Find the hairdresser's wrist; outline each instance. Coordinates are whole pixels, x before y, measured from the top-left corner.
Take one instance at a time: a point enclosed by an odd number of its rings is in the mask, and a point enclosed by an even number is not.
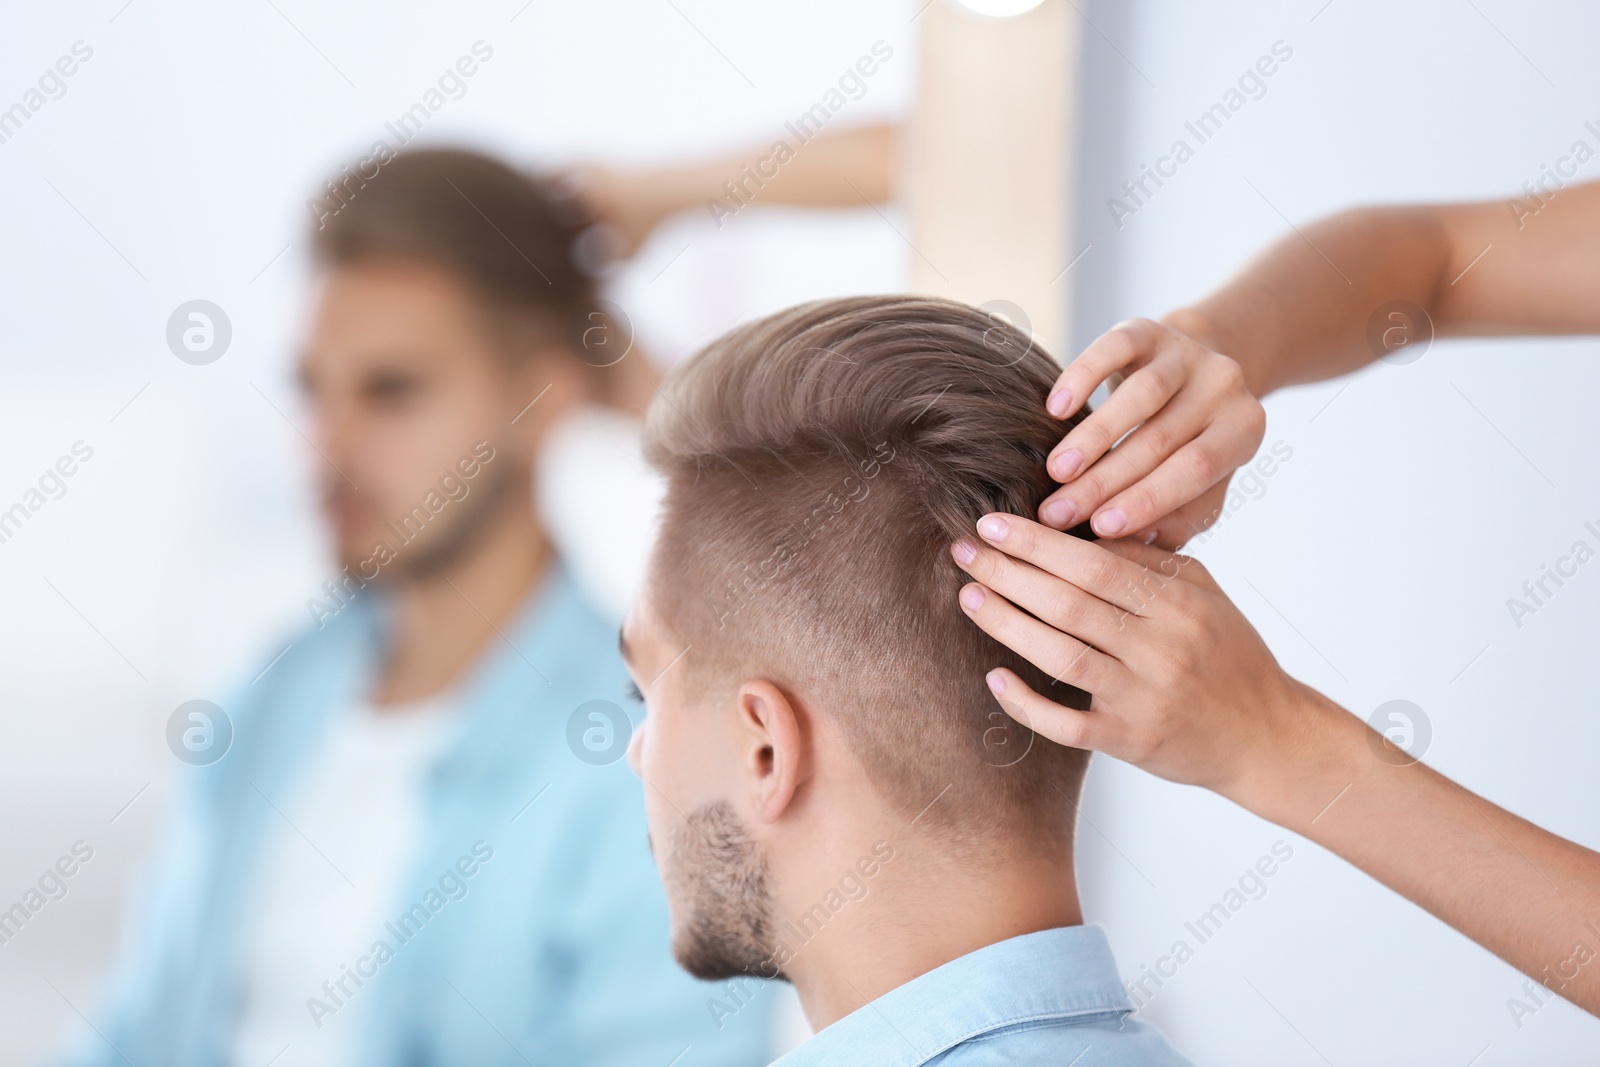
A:
[[[1367,727],[1326,696],[1291,678],[1280,715],[1273,716],[1271,725],[1264,727],[1242,770],[1218,792],[1256,815],[1299,833],[1313,837],[1312,824],[1334,799],[1371,766],[1372,754],[1366,742]]]
[[[1191,306],[1176,309],[1158,319],[1162,324],[1187,336],[1211,351],[1227,357],[1238,363],[1244,374],[1246,387],[1258,400],[1276,387],[1271,372],[1270,360],[1254,350],[1242,337],[1235,336],[1217,317],[1198,307]]]

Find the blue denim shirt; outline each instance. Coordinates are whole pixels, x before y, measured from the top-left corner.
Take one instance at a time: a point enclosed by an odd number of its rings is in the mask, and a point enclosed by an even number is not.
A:
[[[1008,939],[979,949],[907,982],[828,1027],[776,1063],[773,1067],[812,1067],[816,1065],[870,1067],[1033,1065],[1062,1067],[1191,1067],[1156,1030],[1131,1018],[1132,1005],[1119,978],[1105,935],[1097,925],[1053,929]]]
[[[359,991],[366,1016],[359,1063],[392,1067],[450,1063],[489,1067],[561,1066],[747,1067],[767,1060],[767,1021],[755,1013],[717,1023],[707,1005],[714,988],[687,977],[670,957],[667,906],[647,844],[641,787],[622,758],[601,767],[579,760],[568,741],[568,718],[591,699],[621,702],[626,681],[614,630],[589,608],[563,570],[553,569],[522,613],[459,688],[461,728],[425,781],[424,826],[408,885],[396,887],[395,900],[436,901],[442,872],[475,868],[465,896],[449,899]],[[319,629],[300,636],[280,660],[224,707],[234,726],[232,746],[218,762],[190,770],[189,796],[126,949],[109,1010],[99,1013],[74,1062],[91,1067],[217,1067],[225,1062],[239,1003],[237,958],[247,893],[274,809],[318,744],[330,714],[368,694],[383,645],[383,612],[365,593]],[[478,865],[473,845],[482,841],[493,859]]]

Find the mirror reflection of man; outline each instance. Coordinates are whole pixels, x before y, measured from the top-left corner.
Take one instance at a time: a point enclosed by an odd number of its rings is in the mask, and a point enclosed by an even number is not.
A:
[[[621,761],[631,728],[619,705],[626,683],[612,627],[594,612],[557,557],[534,509],[533,468],[547,429],[578,404],[604,398],[613,382],[573,352],[570,327],[594,305],[589,281],[570,256],[578,223],[542,185],[484,156],[451,150],[401,153],[312,234],[320,286],[298,367],[340,576],[314,598],[312,626],[225,707],[235,734],[224,758],[194,771],[193,787],[126,955],[111,1011],[87,1037],[78,1063],[110,1065],[523,1063],[737,1065],[765,1062],[765,1022],[756,1011],[717,1026],[705,1008],[706,991],[674,966],[665,907],[648,851],[638,785]]]

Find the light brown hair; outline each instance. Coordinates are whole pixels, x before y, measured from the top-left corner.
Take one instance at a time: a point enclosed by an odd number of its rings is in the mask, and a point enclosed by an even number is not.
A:
[[[577,239],[589,220],[575,200],[560,193],[554,185],[479,152],[456,149],[404,150],[383,162],[372,177],[349,174],[328,184],[335,189],[334,209],[319,214],[311,230],[313,254],[319,266],[335,267],[375,260],[414,261],[443,268],[457,276],[487,314],[485,325],[515,352],[534,345],[568,344],[575,327],[580,333],[595,305],[593,281],[574,258]]]
[[[974,536],[974,521],[994,510],[1030,516],[1053,486],[1044,459],[1069,426],[1046,413],[1043,402],[1061,368],[1021,332],[971,306],[921,297],[860,297],[805,304],[736,329],[673,370],[646,419],[645,457],[669,479],[663,521],[650,579],[656,614],[689,650],[682,663],[703,691],[729,694],[743,680],[761,676],[838,722],[880,793],[910,818],[923,810],[952,840],[986,848],[1018,840],[1068,842],[1087,753],[1055,745],[1011,723],[986,688],[984,672],[1005,665],[1056,701],[1087,707],[1086,693],[1053,680],[983,633],[960,611],[956,594],[966,580],[949,555],[952,540]]]

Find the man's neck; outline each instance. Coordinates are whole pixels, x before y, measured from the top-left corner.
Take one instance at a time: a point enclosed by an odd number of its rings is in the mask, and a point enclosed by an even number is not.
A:
[[[894,858],[885,864],[863,900],[847,903],[823,931],[802,946],[790,945],[795,957],[785,972],[795,985],[810,1024],[817,1031],[922,974],[993,943],[1034,932],[1082,923],[1069,843],[1063,859],[1038,855],[991,860],[957,859],[919,839],[896,846]],[[783,921],[789,916],[778,915],[776,935],[787,942],[794,938]],[[840,870],[849,870],[851,863],[841,861]]]
[[[552,557],[550,542],[534,516],[530,500],[528,507],[510,507],[472,549],[443,569],[423,576],[410,576],[397,583],[394,597],[395,615],[387,659],[370,699],[379,707],[416,701],[449,688],[479,660],[488,645],[497,641],[549,567]]]

